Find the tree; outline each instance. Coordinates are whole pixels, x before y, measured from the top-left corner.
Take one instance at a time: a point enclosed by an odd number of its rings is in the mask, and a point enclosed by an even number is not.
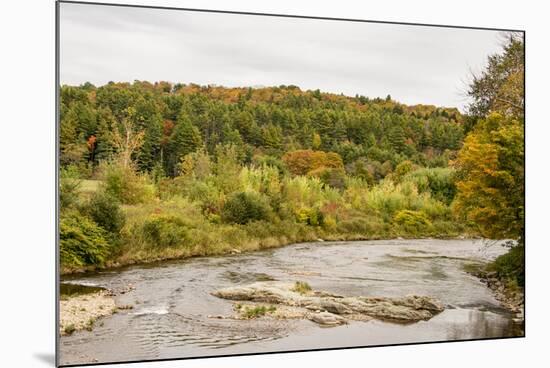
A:
[[[283,138],[282,131],[280,127],[272,124],[268,124],[268,125],[263,127],[262,132],[262,138],[264,146],[276,150],[282,148],[282,142]]]
[[[342,159],[339,154],[332,152],[328,152],[308,150],[299,150],[285,153],[282,158],[291,173],[295,175],[305,175],[314,170],[322,168],[326,168],[343,169],[344,167]]]
[[[400,125],[396,125],[390,130],[389,135],[389,139],[391,146],[395,151],[399,153],[403,151],[405,148],[405,138],[403,129]]]
[[[315,132],[313,135],[312,142],[312,148],[315,149],[319,149],[319,146],[320,148],[322,142],[321,138],[319,134]]]
[[[480,120],[475,128],[467,137],[463,147],[460,151],[454,164],[457,170],[457,180],[456,184],[458,191],[453,206],[454,212],[474,225],[484,237],[496,239],[522,239],[524,228],[524,147],[523,124],[511,117],[505,117],[497,113],[493,113],[486,119]]]
[[[81,135],[79,135],[77,131],[78,123],[74,118],[64,116],[61,120],[60,127],[60,160],[61,164],[66,165],[74,164],[75,165],[82,163],[85,158],[88,151],[87,146]]]
[[[143,143],[144,137],[144,131],[137,132],[131,119],[135,111],[133,108],[128,108],[127,111],[128,117],[123,117],[118,126],[113,129],[111,139],[117,153],[120,164],[127,169],[132,163],[132,155],[140,148]]]
[[[139,169],[143,171],[151,171],[155,165],[155,163],[160,161],[161,149],[161,144],[163,132],[163,121],[162,116],[158,108],[150,96],[146,96],[147,99],[141,97],[136,105],[136,111],[133,117],[133,123],[138,129],[144,132],[144,136],[143,143],[138,151],[136,159]]]
[[[179,116],[174,128],[168,145],[169,151],[168,166],[169,164],[169,172],[172,176],[176,174],[176,166],[180,160],[180,158],[199,149],[202,145],[202,140],[198,128],[194,126],[186,113],[182,112]]]
[[[469,107],[469,114],[479,117],[485,117],[491,112],[498,112],[504,115],[513,116],[519,119],[523,119],[524,113],[524,42],[522,33],[509,33],[507,38],[503,53],[490,56],[488,60],[488,65],[485,71],[479,76],[474,76],[468,94],[473,100]]]

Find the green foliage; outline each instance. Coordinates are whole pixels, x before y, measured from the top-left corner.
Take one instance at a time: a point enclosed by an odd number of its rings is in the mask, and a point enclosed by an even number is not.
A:
[[[108,193],[102,191],[98,191],[93,194],[89,202],[84,208],[84,212],[100,226],[116,236],[120,231],[124,225],[125,221],[125,216],[117,199]]]
[[[312,226],[321,226],[324,222],[324,215],[320,212],[318,208],[311,208],[303,207],[295,210],[296,222],[303,223]]]
[[[397,165],[394,172],[394,176],[395,180],[399,182],[406,175],[413,171],[414,167],[412,162],[408,160],[404,160],[406,161],[403,161]]]
[[[76,331],[74,324],[69,324],[64,328],[64,332],[66,335],[70,335]]]
[[[407,210],[401,210],[394,215],[394,221],[398,224],[402,226],[409,232],[413,234],[417,234],[420,232],[431,229],[432,224],[428,218],[425,213],[419,211]]]
[[[108,235],[106,231],[90,219],[74,211],[63,214],[60,221],[60,256],[61,266],[70,268],[74,267],[95,265],[100,266],[104,264],[112,250],[112,246],[108,241]]]
[[[308,173],[308,176],[317,177],[325,184],[338,189],[345,189],[345,182],[346,176],[345,172],[343,168],[334,168],[320,167],[320,168],[313,170]]]
[[[478,230],[483,236],[491,238],[511,238],[517,241],[506,254],[500,256],[488,266],[489,270],[495,271],[500,279],[521,287],[525,286],[524,269],[525,180],[524,102],[525,98],[524,83],[524,39],[522,33],[509,33],[502,53],[489,56],[487,68],[478,76],[474,76],[468,92],[473,101],[469,107],[470,115],[467,120],[469,133],[455,163],[457,170],[457,194],[453,206],[454,212],[462,219]]]
[[[310,285],[306,282],[300,281],[296,281],[294,287],[293,285],[292,291],[296,292],[302,295],[308,294],[312,289]]]
[[[167,161],[168,165],[168,170],[173,176],[176,172],[176,166],[182,157],[190,153],[197,151],[202,145],[202,140],[199,129],[191,123],[190,117],[183,111],[179,116],[172,134],[170,138],[170,143],[168,147]]]
[[[479,76],[475,76],[470,86],[468,94],[473,100],[469,107],[469,114],[476,117],[484,117],[488,116],[490,112],[496,112],[523,120],[524,112],[524,42],[523,35],[519,33],[510,33],[504,47],[504,51],[500,54],[491,55],[488,59],[488,63],[487,67]]]
[[[366,216],[362,216],[352,217],[342,220],[337,223],[337,231],[344,234],[348,234],[354,236],[358,234],[360,238],[365,237],[376,239],[383,237],[387,237],[389,233],[388,228],[388,224],[384,222],[384,220],[376,216]]]
[[[240,163],[238,148],[232,144],[227,146],[220,146],[216,147],[216,162],[214,168],[214,173],[215,175],[213,179],[216,186],[224,193],[231,193],[238,190],[239,176],[242,167]]]
[[[187,242],[188,232],[184,222],[178,217],[170,215],[158,214],[153,214],[147,218],[142,227],[143,236],[149,246],[160,248],[182,246]]]
[[[118,200],[123,204],[131,204],[142,203],[152,199],[154,195],[154,187],[148,183],[147,178],[137,173],[131,166],[125,167],[114,162],[107,163],[102,166],[102,174],[103,178],[102,187],[106,194]]]
[[[235,307],[239,312],[242,318],[250,319],[257,318],[276,311],[276,307],[272,305],[268,307],[263,305],[259,306],[244,306],[244,307],[239,304],[238,303]]]
[[[269,206],[261,196],[253,192],[240,192],[231,196],[222,209],[222,218],[224,222],[228,223],[245,224],[251,221],[263,220],[268,218],[270,210]]]
[[[448,205],[451,203],[454,198],[456,193],[455,176],[455,170],[451,168],[419,168],[409,173],[403,178],[403,182],[410,182],[414,183],[420,193],[428,192],[434,198]]]
[[[318,91],[302,91],[296,86],[286,86],[249,89],[162,83],[135,82],[131,83],[111,83],[105,86],[62,87],[62,152],[61,213],[83,217],[87,235],[83,247],[95,236],[104,240],[93,244],[116,244],[116,252],[109,246],[108,260],[121,264],[158,259],[215,254],[267,248],[289,243],[319,239],[368,239],[401,236],[447,236],[461,234],[462,224],[451,216],[450,204],[455,198],[455,180],[468,181],[462,166],[447,168],[463,141],[463,118],[457,110],[424,105],[406,106],[389,99],[352,98]],[[495,129],[489,130],[495,145],[516,141],[516,128],[494,134]],[[507,172],[512,168],[516,151],[506,149],[498,152]],[[122,139],[129,128],[133,136],[131,143]],[[75,269],[79,262],[71,260]]]
[[[275,155],[278,159],[287,151],[312,149],[337,152],[348,165],[369,151],[369,158],[383,163],[389,160],[394,166],[403,160],[399,155],[405,155],[416,164],[420,164],[425,151],[431,149],[435,162],[445,150],[456,150],[462,138],[461,114],[455,109],[447,109],[421,105],[405,106],[392,100],[370,99],[360,96],[354,98],[312,91],[302,91],[295,86],[271,87],[255,89],[214,87],[178,84],[178,88],[166,83],[151,83],[137,81],[133,83],[112,83],[99,87],[83,85],[79,87],[65,86],[61,87],[61,162],[63,166],[74,165],[85,171],[96,168],[101,161],[112,160],[123,152],[127,163],[131,158],[139,171],[150,173],[160,166],[169,177],[178,175],[177,166],[183,156],[203,148],[213,155],[218,145],[233,145],[238,147],[240,160],[257,153]],[[131,143],[125,140],[127,131],[132,133]]]
[[[60,206],[62,210],[70,208],[77,204],[78,200],[78,196],[82,181],[79,177],[79,174],[77,170],[74,166],[67,166],[69,167],[62,168],[60,172],[60,181],[59,194]]]
[[[516,283],[519,287],[525,287],[525,264],[524,266],[525,248],[522,244],[512,246],[508,252],[496,258],[493,262],[488,265],[488,271],[494,271],[500,279],[509,280]]]

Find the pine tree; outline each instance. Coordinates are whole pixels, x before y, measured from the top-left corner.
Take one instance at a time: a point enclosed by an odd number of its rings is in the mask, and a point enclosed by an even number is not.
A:
[[[390,130],[388,138],[392,148],[398,153],[402,152],[405,148],[405,138],[403,129],[400,125],[396,125]]]
[[[176,166],[180,159],[182,157],[199,149],[202,145],[202,140],[198,128],[193,125],[189,117],[186,113],[182,113],[178,116],[178,120],[176,123],[168,145],[167,160],[168,172],[175,176],[176,172]]]

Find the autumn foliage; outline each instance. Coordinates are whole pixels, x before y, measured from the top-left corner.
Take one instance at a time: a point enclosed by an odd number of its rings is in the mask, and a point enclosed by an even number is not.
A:
[[[456,184],[458,191],[454,204],[454,211],[461,215],[481,232],[483,236],[490,238],[517,238],[522,236],[524,216],[524,150],[523,127],[520,122],[512,118],[507,118],[497,113],[493,113],[486,119],[479,122],[473,132],[468,135],[455,163],[458,180]]]
[[[317,171],[323,168],[343,169],[344,165],[342,159],[339,154],[333,152],[329,152],[309,150],[298,150],[296,151],[288,152],[283,155],[282,159],[291,173],[295,175],[305,175],[313,171]]]

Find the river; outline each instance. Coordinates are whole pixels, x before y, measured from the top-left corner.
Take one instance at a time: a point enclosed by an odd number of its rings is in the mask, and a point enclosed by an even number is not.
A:
[[[65,364],[143,360],[344,347],[517,336],[522,334],[510,313],[499,306],[491,291],[480,281],[463,270],[463,263],[474,261],[487,261],[506,251],[497,244],[490,246],[480,240],[448,240],[422,239],[418,240],[395,240],[303,243],[265,251],[226,256],[197,258],[130,267],[77,276],[64,277],[63,281],[103,287],[118,291],[132,285],[135,289],[130,292],[116,296],[117,305],[132,305],[133,309],[115,314],[102,320],[92,331],[80,331],[60,339],[60,363]],[[445,311],[429,320],[405,325],[379,321],[355,322],[343,326],[323,328],[308,320],[277,320],[265,318],[250,320],[216,319],[210,315],[232,315],[232,302],[211,296],[210,292],[225,287],[267,280],[306,281],[312,288],[349,296],[378,296],[399,297],[411,294],[433,296],[445,305]]]

